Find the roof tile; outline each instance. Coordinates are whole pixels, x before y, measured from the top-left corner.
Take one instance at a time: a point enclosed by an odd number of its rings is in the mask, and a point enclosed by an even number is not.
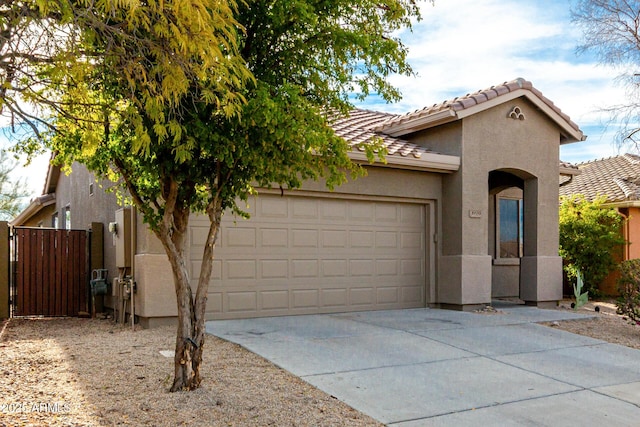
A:
[[[453,98],[453,99],[402,115],[390,117],[375,128],[376,131],[382,132],[409,121],[431,115],[447,109],[457,111],[463,110],[517,90],[522,89],[529,90],[539,98],[555,112],[561,116],[572,128],[578,131],[580,130],[577,124],[570,120],[569,116],[565,114],[550,100],[542,95],[540,91],[534,88],[531,82],[520,78],[514,80],[460,97]]]
[[[432,153],[434,152],[426,148],[399,138],[395,138],[387,135],[379,134],[372,130],[375,126],[393,116],[391,114],[358,109],[353,109],[347,117],[334,117],[330,118],[330,123],[336,134],[346,140],[352,148],[356,148],[359,151],[364,151],[364,147],[360,144],[369,142],[376,138],[380,138],[384,147],[387,149],[387,156],[395,156],[420,158],[425,153]]]
[[[600,195],[606,195],[609,202],[617,202],[629,200],[640,200],[640,156],[630,154],[584,162],[576,165],[582,173],[573,177],[572,181],[564,186],[560,187],[560,196],[567,196],[574,194],[582,194],[591,200]]]

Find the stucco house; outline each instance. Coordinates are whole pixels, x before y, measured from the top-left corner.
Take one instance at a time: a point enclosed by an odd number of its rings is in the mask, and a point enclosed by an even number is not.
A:
[[[561,180],[560,195],[565,196],[576,194],[583,194],[587,199],[592,200],[599,196],[607,196],[606,206],[614,207],[621,215],[627,219],[622,230],[626,243],[623,249],[621,261],[631,259],[640,258],[640,228],[640,156],[632,154],[626,154],[617,156],[589,161],[575,165],[581,173],[569,179]],[[601,286],[602,292],[608,295],[613,295],[617,294],[616,283],[616,273],[609,276]]]
[[[559,145],[586,139],[579,127],[527,80],[517,79],[403,115],[357,110],[334,123],[335,132],[354,145],[378,136],[388,148],[387,162],[365,166],[369,174],[329,192],[320,182],[306,182],[300,190],[284,192],[263,189],[247,206],[252,218],[246,221],[226,214],[216,250],[208,303],[208,318],[216,319],[422,307],[434,307],[470,310],[488,304],[495,298],[509,297],[542,307],[554,305],[562,298],[562,263],[558,253],[558,173],[572,175],[576,171],[559,163]],[[171,320],[176,314],[175,294],[168,262],[161,246],[137,216],[119,210],[113,195],[101,191],[101,183],[77,164],[69,177],[52,167],[46,182],[56,184],[47,188],[54,196],[58,225],[85,229],[90,222],[117,222],[112,239],[105,230],[105,265],[116,278],[119,257],[115,248],[131,248],[130,266],[137,282],[136,312],[145,326]],[[196,283],[207,220],[194,215],[190,221],[189,254],[190,277]],[[352,159],[365,162],[365,155],[354,148]],[[119,232],[130,228],[130,235]],[[126,237],[126,245],[117,242]]]

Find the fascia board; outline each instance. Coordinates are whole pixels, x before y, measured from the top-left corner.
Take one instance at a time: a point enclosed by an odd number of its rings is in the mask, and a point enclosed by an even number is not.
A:
[[[372,165],[378,166],[421,171],[425,171],[443,173],[452,173],[458,171],[460,167],[460,158],[455,156],[431,153],[424,153],[418,158],[411,156],[404,157],[400,156],[385,156],[386,163],[381,161],[377,161]],[[352,151],[348,153],[351,160],[361,163],[369,163],[365,153],[357,151]]]
[[[640,200],[628,200],[626,201],[604,203],[601,205],[604,207],[610,208],[608,207],[617,208],[626,208],[633,207],[640,208]]]
[[[408,120],[392,126],[386,129],[380,132],[393,137],[398,137],[431,127],[443,124],[457,120],[456,112],[450,109],[447,109],[433,114],[426,115],[412,120]]]

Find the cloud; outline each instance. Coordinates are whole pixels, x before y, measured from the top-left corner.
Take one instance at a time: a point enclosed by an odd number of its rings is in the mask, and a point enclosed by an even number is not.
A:
[[[418,77],[394,76],[389,80],[403,92],[403,101],[393,105],[384,104],[381,100],[373,98],[365,104],[366,108],[395,112],[407,112],[520,77],[527,79],[566,113],[590,135],[588,148],[579,151],[603,156],[612,155],[612,142],[615,134],[604,128],[610,117],[601,111],[606,106],[625,103],[624,88],[615,85],[616,70],[596,64],[592,55],[576,53],[581,37],[579,29],[571,23],[570,7],[575,1],[542,0],[436,0],[434,7],[426,1],[422,7],[423,20],[415,24],[412,32],[405,31],[398,34],[409,49],[409,59]]]

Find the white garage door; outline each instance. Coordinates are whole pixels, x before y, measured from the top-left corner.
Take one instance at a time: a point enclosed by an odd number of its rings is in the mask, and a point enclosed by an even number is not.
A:
[[[426,239],[429,221],[427,204],[293,196],[261,194],[250,206],[251,220],[243,220],[226,214],[217,246],[208,299],[208,318],[233,318],[424,307],[428,269],[429,249]],[[191,278],[197,282],[207,222],[201,218],[193,218],[190,232]]]

